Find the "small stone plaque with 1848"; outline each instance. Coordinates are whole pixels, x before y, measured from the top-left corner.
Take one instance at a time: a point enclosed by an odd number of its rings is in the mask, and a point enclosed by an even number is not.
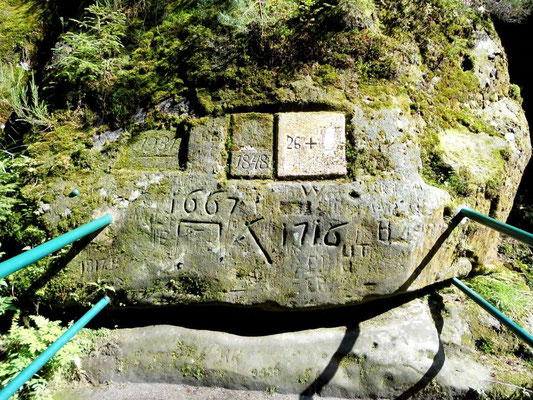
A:
[[[232,133],[230,151],[231,149],[230,175],[234,177],[261,178],[269,178],[272,176],[273,162],[273,115],[262,113],[244,113],[232,115],[231,126]]]

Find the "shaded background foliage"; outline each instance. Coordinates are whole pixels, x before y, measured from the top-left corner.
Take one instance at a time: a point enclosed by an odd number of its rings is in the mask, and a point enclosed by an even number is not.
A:
[[[533,59],[529,55],[533,54],[533,41],[523,39],[533,37],[533,16],[529,15],[521,24],[514,24],[498,20],[495,21],[495,26],[500,36],[509,59],[509,70],[511,81],[519,85],[522,90],[523,106],[531,129],[533,125]],[[508,219],[509,223],[519,226],[523,229],[533,232],[533,162],[530,162],[526,169],[516,196],[514,207]]]

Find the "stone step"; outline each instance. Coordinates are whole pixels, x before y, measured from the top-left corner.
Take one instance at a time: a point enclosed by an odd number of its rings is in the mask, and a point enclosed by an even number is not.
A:
[[[93,384],[94,388],[76,398],[82,399],[146,398],[181,399],[181,393],[200,391],[197,398],[209,398],[210,389],[221,395],[212,398],[263,399],[268,392],[293,393],[287,399],[304,399],[300,394],[356,399],[412,397],[426,398],[442,394],[465,394],[473,390],[478,393],[490,389],[491,369],[475,358],[474,350],[461,344],[461,338],[470,334],[462,307],[456,304],[454,295],[434,294],[426,298],[419,298],[369,319],[358,321],[356,315],[351,326],[313,329],[262,336],[241,336],[218,331],[198,330],[169,325],[157,325],[116,330],[98,340],[95,351],[80,361],[80,370],[85,381]],[[170,397],[150,397],[153,390],[160,388],[163,393],[173,393],[171,389],[179,384],[192,385]],[[145,383],[137,391],[130,382]],[[236,392],[213,389],[219,387],[236,390]],[[57,399],[76,399],[72,394]],[[243,389],[258,391],[254,392],[238,392]],[[223,398],[221,393],[235,393]]]

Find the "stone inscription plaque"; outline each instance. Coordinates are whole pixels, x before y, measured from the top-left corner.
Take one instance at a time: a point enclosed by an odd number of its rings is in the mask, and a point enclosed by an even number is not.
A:
[[[234,177],[263,178],[271,178],[273,167],[273,115],[261,113],[248,113],[244,114],[236,114],[232,115],[231,126],[231,151],[230,174]]]
[[[132,143],[124,153],[122,163],[125,167],[136,170],[157,171],[172,171],[180,169],[179,153],[182,139],[176,136],[175,132],[154,130],[141,133],[136,137],[132,139]]]
[[[278,168],[277,173],[279,177],[330,176],[346,175],[345,140],[345,114],[328,112],[303,112],[301,113],[282,113],[278,115],[278,130],[277,134],[278,148]]]

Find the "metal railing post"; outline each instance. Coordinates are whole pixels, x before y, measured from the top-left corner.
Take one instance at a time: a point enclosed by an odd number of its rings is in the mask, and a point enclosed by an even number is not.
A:
[[[58,250],[67,245],[104,227],[111,223],[113,219],[112,214],[107,214],[103,216],[77,228],[49,241],[0,263],[0,279],[1,279],[14,272]]]
[[[458,279],[454,277],[451,282],[484,309],[488,312],[530,346],[533,347],[533,336],[488,302],[476,292],[471,289]],[[468,208],[461,208],[460,213],[463,217],[467,217],[477,222],[516,239],[523,242],[529,246],[533,246],[533,234],[507,224]]]
[[[107,296],[103,298],[87,312],[40,355],[27,367],[22,371],[5,387],[0,392],[0,400],[7,400],[36,373],[77,333],[97,314],[109,303],[110,300]]]

